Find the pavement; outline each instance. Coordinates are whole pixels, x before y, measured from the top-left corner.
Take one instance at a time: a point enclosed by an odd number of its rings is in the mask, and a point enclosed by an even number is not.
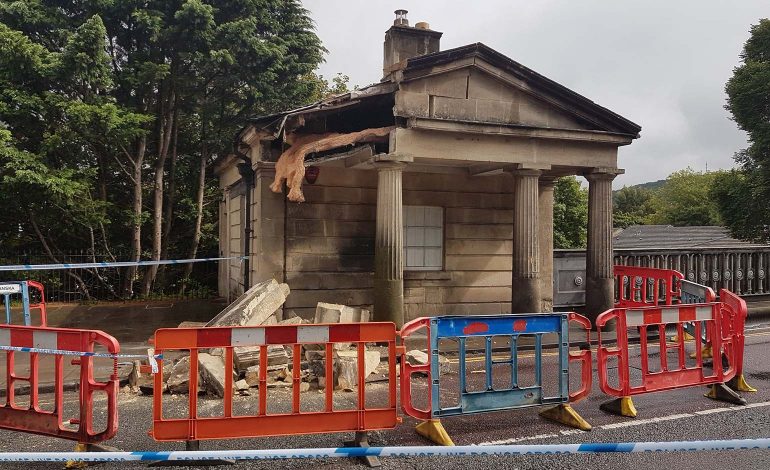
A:
[[[770,344],[770,321],[751,319],[746,331],[745,369],[747,381],[760,391],[743,394],[750,405],[741,407],[703,398],[705,387],[694,387],[638,396],[633,399],[640,415],[635,419],[616,417],[599,410],[599,404],[609,399],[598,388],[595,370],[593,391],[588,398],[576,404],[575,409],[595,427],[589,432],[577,431],[539,418],[536,407],[447,418],[442,423],[457,445],[534,444],[757,438],[770,436],[770,364],[767,360]],[[443,469],[447,468],[566,469],[634,469],[664,466],[680,469],[697,468],[734,468],[740,466],[741,470],[770,468],[770,451],[752,451],[579,455],[533,455],[513,457],[466,457],[382,458],[383,468]],[[120,426],[118,435],[107,444],[123,450],[184,450],[184,443],[158,443],[146,434],[152,428],[152,397],[122,392],[119,400]],[[247,449],[337,447],[352,437],[352,433],[340,433],[210,441],[202,442],[201,449]],[[0,430],[0,451],[72,451],[72,442]],[[370,433],[370,444],[391,446],[433,445],[413,432],[416,420],[406,417],[395,429]],[[365,468],[358,461],[345,459],[314,460],[264,461],[238,462],[237,468]],[[449,404],[457,399],[457,362],[451,361],[448,372],[441,376],[441,404]],[[290,389],[268,389],[269,413],[290,411]],[[186,412],[188,397],[184,395],[163,395],[164,416],[183,417]],[[552,350],[543,354],[544,391],[555,391],[556,356]],[[469,389],[473,390],[483,386],[485,375],[481,360],[472,356],[469,360]],[[388,386],[387,381],[367,384],[367,406],[386,401]],[[323,393],[313,390],[301,394],[303,410],[322,409]],[[200,415],[207,416],[221,415],[221,401],[199,397]],[[533,354],[523,352],[519,378],[522,383],[533,380]],[[234,398],[236,414],[253,412],[257,398],[255,389],[255,396]],[[334,392],[335,409],[354,407],[357,393]],[[0,464],[0,468],[61,468],[60,464]],[[95,399],[96,429],[104,418],[104,398],[98,395]],[[98,467],[132,469],[147,468],[143,463],[109,463]],[[76,393],[66,393],[65,411],[69,416],[76,412]],[[494,371],[493,382],[498,385],[511,379],[504,366]],[[417,379],[414,384],[416,397],[426,397],[426,380]],[[52,395],[43,393],[40,404],[44,408],[52,406]],[[638,361],[638,347],[631,347],[632,357]]]

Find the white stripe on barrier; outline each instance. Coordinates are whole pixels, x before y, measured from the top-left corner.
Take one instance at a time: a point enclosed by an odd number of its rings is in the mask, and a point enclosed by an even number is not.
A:
[[[644,325],[644,316],[642,311],[638,310],[626,310],[626,323],[628,327],[636,326],[640,326]]]
[[[713,319],[713,308],[709,306],[700,306],[696,308],[696,320],[709,320]]]
[[[194,451],[142,452],[18,452],[0,453],[0,462],[59,462],[70,461],[93,462],[135,461],[197,461],[221,459],[236,460],[346,458],[367,456],[386,457],[462,457],[559,454],[636,453],[646,452],[760,450],[770,449],[770,438],[744,439],[701,441],[645,442],[526,445],[458,446],[416,446],[394,447],[246,450]]]
[[[103,268],[161,265],[180,264],[187,264],[201,262],[219,261],[237,259],[246,259],[242,256],[234,257],[201,258],[191,259],[167,260],[128,261],[122,262],[71,263],[55,264],[45,264],[31,265],[27,264],[19,265],[10,265],[0,266],[0,272],[5,271],[24,271],[47,270],[76,269]]]
[[[33,347],[41,349],[58,349],[58,336],[57,332],[36,330],[38,331],[33,331]]]
[[[680,320],[679,309],[675,307],[673,308],[663,308],[661,311],[661,323],[678,323]]]
[[[265,332],[264,328],[233,328],[231,331],[231,346],[244,346],[265,345]]]
[[[329,342],[329,326],[297,326],[297,343],[325,343]]]

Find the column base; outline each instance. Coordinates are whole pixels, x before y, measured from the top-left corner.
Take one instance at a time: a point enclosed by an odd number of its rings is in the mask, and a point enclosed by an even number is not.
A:
[[[512,280],[512,296],[511,313],[540,313],[542,308],[540,290],[540,278],[520,278],[514,277]]]
[[[403,326],[404,320],[404,306],[403,279],[394,280],[374,279],[374,320],[381,321],[392,322],[396,324],[396,328],[399,329]]]
[[[586,308],[585,310],[586,316],[594,325],[596,319],[601,313],[614,307],[614,279],[594,278],[589,277],[586,281]],[[611,328],[604,328],[610,331],[614,331],[615,327]]]

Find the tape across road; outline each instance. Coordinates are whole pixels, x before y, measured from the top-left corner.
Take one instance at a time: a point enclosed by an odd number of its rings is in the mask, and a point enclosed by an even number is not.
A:
[[[21,347],[4,345],[0,345],[0,351],[9,351],[29,353],[49,354],[66,356],[89,357],[113,359],[148,359],[153,373],[157,373],[158,369],[157,359],[163,359],[163,354],[154,354],[154,351],[151,347],[146,355],[130,354],[117,354],[90,352],[74,351],[54,349],[29,347]]]
[[[108,268],[138,266],[165,265],[186,264],[201,262],[207,262],[237,259],[246,259],[243,255],[233,257],[201,258],[192,259],[170,260],[159,260],[137,261],[113,262],[77,263],[47,264],[38,264],[32,265],[28,264],[16,265],[8,265],[0,266],[0,272],[5,271],[24,271],[47,270],[77,269],[90,268]]]
[[[344,458],[369,456],[384,457],[458,457],[569,454],[624,453],[695,451],[766,450],[770,449],[770,438],[754,439],[654,442],[600,443],[530,445],[459,446],[451,447],[421,446],[353,448],[287,449],[257,450],[189,451],[133,452],[16,452],[0,453],[0,462],[52,462],[75,461],[89,462],[142,461],[196,461],[225,459],[230,460],[267,460],[290,459]]]

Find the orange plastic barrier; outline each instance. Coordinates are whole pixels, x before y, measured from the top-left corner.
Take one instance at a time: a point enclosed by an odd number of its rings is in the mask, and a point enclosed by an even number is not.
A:
[[[614,269],[616,300],[615,306],[619,308],[666,305],[672,305],[680,300],[681,292],[680,282],[684,278],[682,274],[674,270],[632,266],[614,265]]]
[[[155,376],[152,437],[159,441],[188,441],[301,434],[364,431],[394,428],[400,420],[397,414],[396,381],[396,330],[394,323],[353,323],[308,325],[171,329],[157,329],[155,336],[155,353],[162,354],[168,350],[190,350],[189,405],[187,418],[164,418],[162,406],[162,377],[163,359],[158,360],[159,369]],[[198,397],[199,351],[215,348],[223,349],[225,372],[233,369],[234,347],[259,346],[259,392],[256,415],[233,416],[233,375],[224,373],[224,407],[222,416],[204,417],[198,416]],[[325,407],[323,411],[306,412],[301,410],[300,401],[301,344],[324,344],[325,377],[333,377],[333,343],[353,343],[357,344],[358,390],[356,409],[334,409],[332,380],[328,379],[325,389]],[[267,345],[292,345],[292,404],[290,413],[267,413]],[[364,343],[387,343],[389,387],[388,407],[383,408],[366,407],[365,356]]]
[[[84,444],[100,442],[111,438],[116,434],[118,425],[117,396],[119,383],[117,371],[117,359],[113,357],[113,372],[107,382],[97,382],[94,377],[94,358],[86,353],[93,353],[96,345],[104,346],[107,354],[119,354],[119,344],[114,338],[100,331],[7,325],[0,325],[0,347],[4,348],[6,356],[6,377],[5,402],[0,408],[0,428],[50,436],[76,441]],[[64,376],[63,369],[65,356],[75,365],[80,365],[79,396],[79,416],[64,423]],[[47,354],[54,356],[54,405],[52,410],[45,410],[40,401],[40,357]],[[94,431],[94,412],[93,397],[95,392],[104,392],[107,398],[106,423],[105,430]],[[16,357],[18,353],[29,353],[29,375],[22,376],[17,373]],[[17,386],[19,382],[28,383],[30,396],[27,404],[21,404],[17,396]],[[61,352],[85,353],[81,354],[62,354]]]

